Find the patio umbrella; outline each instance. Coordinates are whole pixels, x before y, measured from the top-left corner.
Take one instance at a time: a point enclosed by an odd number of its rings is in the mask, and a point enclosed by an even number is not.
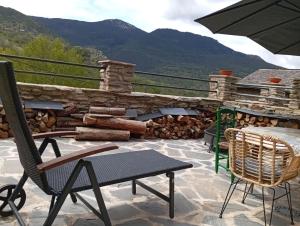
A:
[[[195,20],[196,21],[210,29],[214,33],[226,34],[244,36],[248,37],[275,54],[283,54],[300,56],[300,0],[244,0],[235,4],[209,15]]]

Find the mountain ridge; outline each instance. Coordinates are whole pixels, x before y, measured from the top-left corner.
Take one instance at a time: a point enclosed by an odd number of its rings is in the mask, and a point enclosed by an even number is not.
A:
[[[168,73],[181,76],[200,77],[207,77],[208,74],[217,73],[220,68],[227,68],[233,70],[236,74],[242,77],[260,68],[278,68],[278,66],[267,63],[257,56],[244,54],[233,50],[220,43],[216,40],[212,38],[188,32],[181,32],[174,29],[167,28],[160,28],[150,32],[147,32],[131,24],[118,19],[109,19],[101,21],[89,22],[57,18],[48,18],[29,16],[23,14],[13,9],[2,7],[0,5],[0,24],[2,28],[2,35],[5,35],[7,27],[15,29],[12,33],[18,37],[17,43],[24,42],[38,34],[44,34],[62,38],[73,45],[88,48],[95,48],[101,51],[106,56],[111,59],[129,62],[137,65],[136,69],[139,70],[160,73]]]
[[[260,57],[241,53],[228,48],[212,38],[188,32],[181,32],[174,29],[169,29],[160,28],[150,32],[145,31],[119,19],[112,19],[94,22],[89,22],[54,18],[50,19],[38,17],[33,17],[34,20],[42,24],[55,33],[67,40],[74,45],[78,45],[92,47],[102,50],[105,55],[112,59],[117,60],[125,61],[136,64],[138,70],[142,70],[160,73],[193,74],[192,77],[198,77],[195,73],[200,74],[204,74],[217,73],[220,68],[229,68],[237,72],[239,75],[244,76],[260,68],[278,68],[278,66],[270,64],[262,60]],[[130,29],[123,29],[124,26]]]

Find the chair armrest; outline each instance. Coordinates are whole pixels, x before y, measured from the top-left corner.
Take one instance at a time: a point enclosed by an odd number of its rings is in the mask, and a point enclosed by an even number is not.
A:
[[[37,168],[41,173],[45,171],[49,170],[62,165],[69,162],[76,160],[99,153],[112,150],[114,149],[118,149],[118,146],[117,146],[113,144],[108,144],[106,145],[102,145],[94,147],[92,147],[80,150],[67,155],[62,156],[55,159],[49,160],[51,161],[44,162],[38,165],[37,164]]]
[[[74,131],[57,131],[55,132],[49,132],[36,134],[32,134],[33,139],[46,138],[59,137],[63,136],[78,135],[78,132]]]

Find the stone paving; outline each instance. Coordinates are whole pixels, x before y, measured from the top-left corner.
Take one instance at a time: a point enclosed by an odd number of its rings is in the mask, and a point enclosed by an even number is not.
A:
[[[133,151],[147,149],[154,149],[169,156],[192,163],[195,167],[184,171],[180,171],[175,174],[175,218],[172,220],[168,218],[168,204],[138,186],[136,197],[131,194],[131,183],[125,183],[112,186],[103,187],[102,191],[113,225],[122,226],[160,226],[164,225],[181,226],[214,225],[241,225],[246,226],[255,225],[263,225],[263,217],[262,202],[259,195],[249,195],[245,204],[241,204],[243,186],[239,187],[228,206],[222,219],[217,218],[230,182],[229,176],[223,171],[216,175],[213,169],[213,153],[208,153],[208,149],[202,140],[134,140],[129,142],[114,142],[120,146],[119,150],[109,152],[111,153]],[[50,197],[46,195],[31,182],[28,182],[25,187],[27,194],[27,201],[21,212],[28,225],[36,226],[42,225],[47,215],[50,201]],[[0,145],[0,186],[10,183],[16,183],[22,174],[22,169],[18,159],[16,148],[12,140],[1,140]],[[88,226],[105,225],[81,203],[73,204],[69,198],[64,205],[53,225],[60,226],[72,225],[77,226]],[[273,218],[273,225],[281,226],[290,224],[286,199],[282,198],[275,203],[276,207]],[[98,144],[103,144],[103,142],[77,142],[72,139],[59,138],[58,142],[63,154]],[[300,184],[298,178],[292,185],[295,225],[300,225]],[[168,179],[164,176],[158,176],[142,180],[162,192],[168,192]],[[18,225],[14,217],[0,218],[0,226],[11,226]],[[96,203],[92,191],[81,193],[91,204]],[[46,150],[42,159],[46,160],[54,157],[51,150]],[[267,201],[267,210],[270,209],[270,202]],[[37,141],[38,146],[42,141]],[[255,189],[254,194],[259,193]]]

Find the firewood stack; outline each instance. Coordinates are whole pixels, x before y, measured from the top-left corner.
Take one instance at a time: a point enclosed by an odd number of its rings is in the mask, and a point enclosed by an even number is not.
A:
[[[204,112],[197,116],[175,116],[169,115],[147,121],[147,129],[145,137],[148,138],[176,139],[193,139],[202,138],[204,134],[204,130],[210,126],[213,121],[213,115],[207,112]]]
[[[84,111],[82,111],[76,107],[76,105],[72,103],[71,103],[64,105],[64,110],[60,111],[57,112],[57,114],[56,131],[73,131],[75,130],[77,126],[81,126],[85,125],[83,123]]]
[[[87,127],[77,127],[76,130],[80,134],[75,137],[75,139],[80,140],[114,141],[118,140],[123,141],[128,141],[131,135],[144,135],[146,131],[146,123],[134,120],[130,120],[125,116],[126,112],[126,108],[117,108],[95,107],[90,107],[89,113],[85,114],[83,118],[83,124]]]
[[[10,134],[9,126],[6,120],[5,113],[5,112],[2,106],[0,106],[0,139],[7,138],[11,135]]]
[[[36,133],[49,132],[54,130],[55,128],[56,119],[56,115],[54,111],[52,110],[40,110],[30,109],[26,109],[24,110],[28,125],[32,132],[32,133]]]
[[[246,126],[265,127],[279,127],[292,128],[299,129],[300,127],[299,122],[295,120],[287,120],[289,121],[284,120],[280,120],[275,118],[260,116],[256,116],[244,113],[238,112],[237,115],[237,127],[239,128],[248,127]]]

